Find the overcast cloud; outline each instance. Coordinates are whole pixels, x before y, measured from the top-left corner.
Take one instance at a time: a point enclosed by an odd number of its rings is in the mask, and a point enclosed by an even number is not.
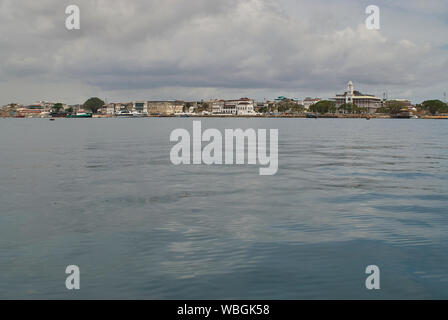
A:
[[[29,103],[39,100],[62,101],[69,103],[80,103],[92,96],[118,101],[169,99],[234,98],[245,96],[271,99],[281,95],[302,98],[309,96],[327,98],[344,91],[347,81],[353,80],[357,89],[379,95],[386,89],[392,97],[412,99],[416,103],[428,98],[442,99],[444,91],[448,91],[447,69],[448,65],[448,0],[375,0],[371,1],[333,0],[304,1],[300,0],[50,0],[0,0],[0,105],[12,102]],[[81,31],[69,31],[65,29],[65,7],[75,3],[81,8]],[[379,6],[382,12],[381,31],[368,31],[364,24],[366,18],[365,9],[370,3]]]

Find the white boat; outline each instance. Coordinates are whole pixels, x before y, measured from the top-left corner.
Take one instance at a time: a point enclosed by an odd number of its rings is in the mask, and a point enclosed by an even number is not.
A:
[[[131,112],[127,110],[122,110],[118,111],[115,115],[118,117],[134,117],[134,114]]]
[[[143,113],[136,111],[135,111],[132,113],[134,117],[142,117],[145,115]]]

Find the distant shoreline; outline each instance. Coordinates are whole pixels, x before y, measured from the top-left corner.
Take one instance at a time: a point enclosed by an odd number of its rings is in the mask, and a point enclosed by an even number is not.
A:
[[[160,118],[182,118],[186,119],[191,118],[205,118],[228,119],[307,119],[307,115],[259,115],[255,116],[251,115],[239,116],[231,115],[233,116],[219,115],[191,115],[187,116],[167,115],[142,116],[136,117],[123,117],[99,115],[94,115],[91,119],[137,119]],[[359,119],[363,120],[370,119],[380,119],[401,120],[405,120],[410,118],[399,118],[386,115],[376,116],[371,114],[369,118],[364,115],[321,115],[316,118],[309,120],[324,119]],[[57,117],[53,118],[49,117],[1,117],[1,119],[69,119],[64,117]],[[422,119],[431,120],[448,120],[448,116],[419,116],[418,120]]]

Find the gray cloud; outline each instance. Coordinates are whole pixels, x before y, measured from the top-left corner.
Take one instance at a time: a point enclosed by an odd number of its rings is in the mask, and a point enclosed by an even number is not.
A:
[[[34,1],[0,0],[0,60],[0,103],[4,104],[13,100],[26,103],[38,99],[59,99],[72,103],[79,102],[91,95],[121,100],[167,98],[205,98],[235,95],[271,98],[281,94],[297,96],[316,95],[327,97],[344,88],[346,82],[351,79],[363,90],[378,94],[387,89],[398,95],[417,100],[440,94],[447,85],[444,69],[448,66],[446,50],[441,49],[441,40],[421,30],[416,36],[405,27],[412,24],[405,17],[416,19],[435,35],[446,31],[446,23],[437,18],[431,18],[431,14],[448,16],[446,1],[426,1],[427,5],[423,8],[418,1],[377,1],[385,19],[382,31],[368,31],[363,24],[365,17],[363,5],[353,1],[332,1],[246,0],[156,0],[147,1],[130,0],[76,0],[81,9],[81,31],[69,31],[65,29],[65,7],[73,2],[52,0]]]

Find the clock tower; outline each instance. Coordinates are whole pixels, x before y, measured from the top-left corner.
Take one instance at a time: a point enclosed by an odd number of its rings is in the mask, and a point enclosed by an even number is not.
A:
[[[349,81],[348,85],[347,86],[346,103],[349,104],[353,104],[354,90],[354,86],[352,81]]]

